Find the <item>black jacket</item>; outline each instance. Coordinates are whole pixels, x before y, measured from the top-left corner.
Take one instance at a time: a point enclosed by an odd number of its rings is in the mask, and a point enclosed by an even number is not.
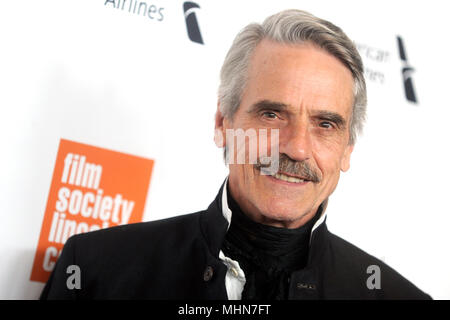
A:
[[[225,236],[228,224],[222,213],[221,197],[223,185],[216,198],[205,211],[162,220],[120,226],[72,236],[66,243],[54,270],[41,295],[42,299],[227,299],[225,280],[227,268],[218,257],[222,242]],[[294,272],[291,276],[289,294],[289,299],[430,299],[431,297],[420,290],[390,267],[328,231],[324,221],[312,234],[307,266],[303,269]],[[81,288],[69,290],[66,283],[70,275],[67,271],[68,265],[76,265],[80,267],[81,275]],[[381,289],[368,289],[367,280],[372,274],[366,271],[370,265],[380,266]]]

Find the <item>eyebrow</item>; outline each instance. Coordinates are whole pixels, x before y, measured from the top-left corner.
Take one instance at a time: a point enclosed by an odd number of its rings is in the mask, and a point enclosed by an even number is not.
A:
[[[313,111],[314,117],[315,117],[322,120],[326,120],[334,122],[339,128],[346,128],[346,121],[340,114],[333,112],[325,110],[315,110]]]
[[[255,103],[251,106],[247,112],[250,113],[256,113],[265,110],[282,111],[287,109],[288,105],[284,104],[285,103],[276,102],[268,100],[262,100]]]

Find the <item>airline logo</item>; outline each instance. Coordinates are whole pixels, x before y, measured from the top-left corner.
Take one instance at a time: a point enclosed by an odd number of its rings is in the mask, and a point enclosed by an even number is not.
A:
[[[52,271],[63,246],[67,239],[72,235],[130,223],[141,222],[154,162],[153,160],[91,146],[67,140],[61,139],[54,169],[52,181],[30,280],[35,281],[46,282]]]
[[[200,6],[196,3],[188,1],[183,3],[183,8],[185,19],[188,35],[189,39],[193,42],[201,44],[204,44],[195,12],[195,10],[200,9]]]
[[[406,54],[406,50],[403,42],[403,38],[397,35],[397,40],[399,51],[400,58],[403,63],[402,73],[404,85],[404,90],[406,98],[409,102],[417,104],[418,102],[414,88],[412,75],[415,70],[409,63]]]

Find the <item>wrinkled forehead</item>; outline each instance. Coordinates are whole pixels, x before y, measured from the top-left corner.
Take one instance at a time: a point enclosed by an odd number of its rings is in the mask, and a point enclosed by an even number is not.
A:
[[[265,100],[276,101],[297,108],[318,109],[341,113],[344,117],[350,117],[353,103],[353,91],[354,81],[351,72],[341,61],[324,50],[310,43],[294,45],[287,45],[274,42],[270,40],[262,40],[255,49],[250,60],[247,82],[243,93],[242,106],[254,103],[258,100]]]

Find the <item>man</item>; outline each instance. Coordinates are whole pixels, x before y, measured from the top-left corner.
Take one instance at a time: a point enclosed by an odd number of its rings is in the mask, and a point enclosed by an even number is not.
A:
[[[365,117],[366,91],[361,58],[349,38],[336,26],[302,11],[287,10],[267,18],[262,25],[250,24],[236,38],[222,66],[216,125],[216,143],[225,150],[230,172],[216,198],[205,211],[158,221],[122,226],[74,236],[68,240],[41,297],[45,299],[141,298],[158,299],[424,299],[431,298],[382,262],[329,232],[325,223],[327,199],[337,186],[340,173],[349,169],[351,153]],[[80,289],[68,289],[66,269],[71,265],[77,265],[81,271]],[[243,142],[233,145],[236,132],[270,133],[270,142],[261,135],[247,135],[249,148]],[[255,161],[250,161],[256,149],[259,155]]]

